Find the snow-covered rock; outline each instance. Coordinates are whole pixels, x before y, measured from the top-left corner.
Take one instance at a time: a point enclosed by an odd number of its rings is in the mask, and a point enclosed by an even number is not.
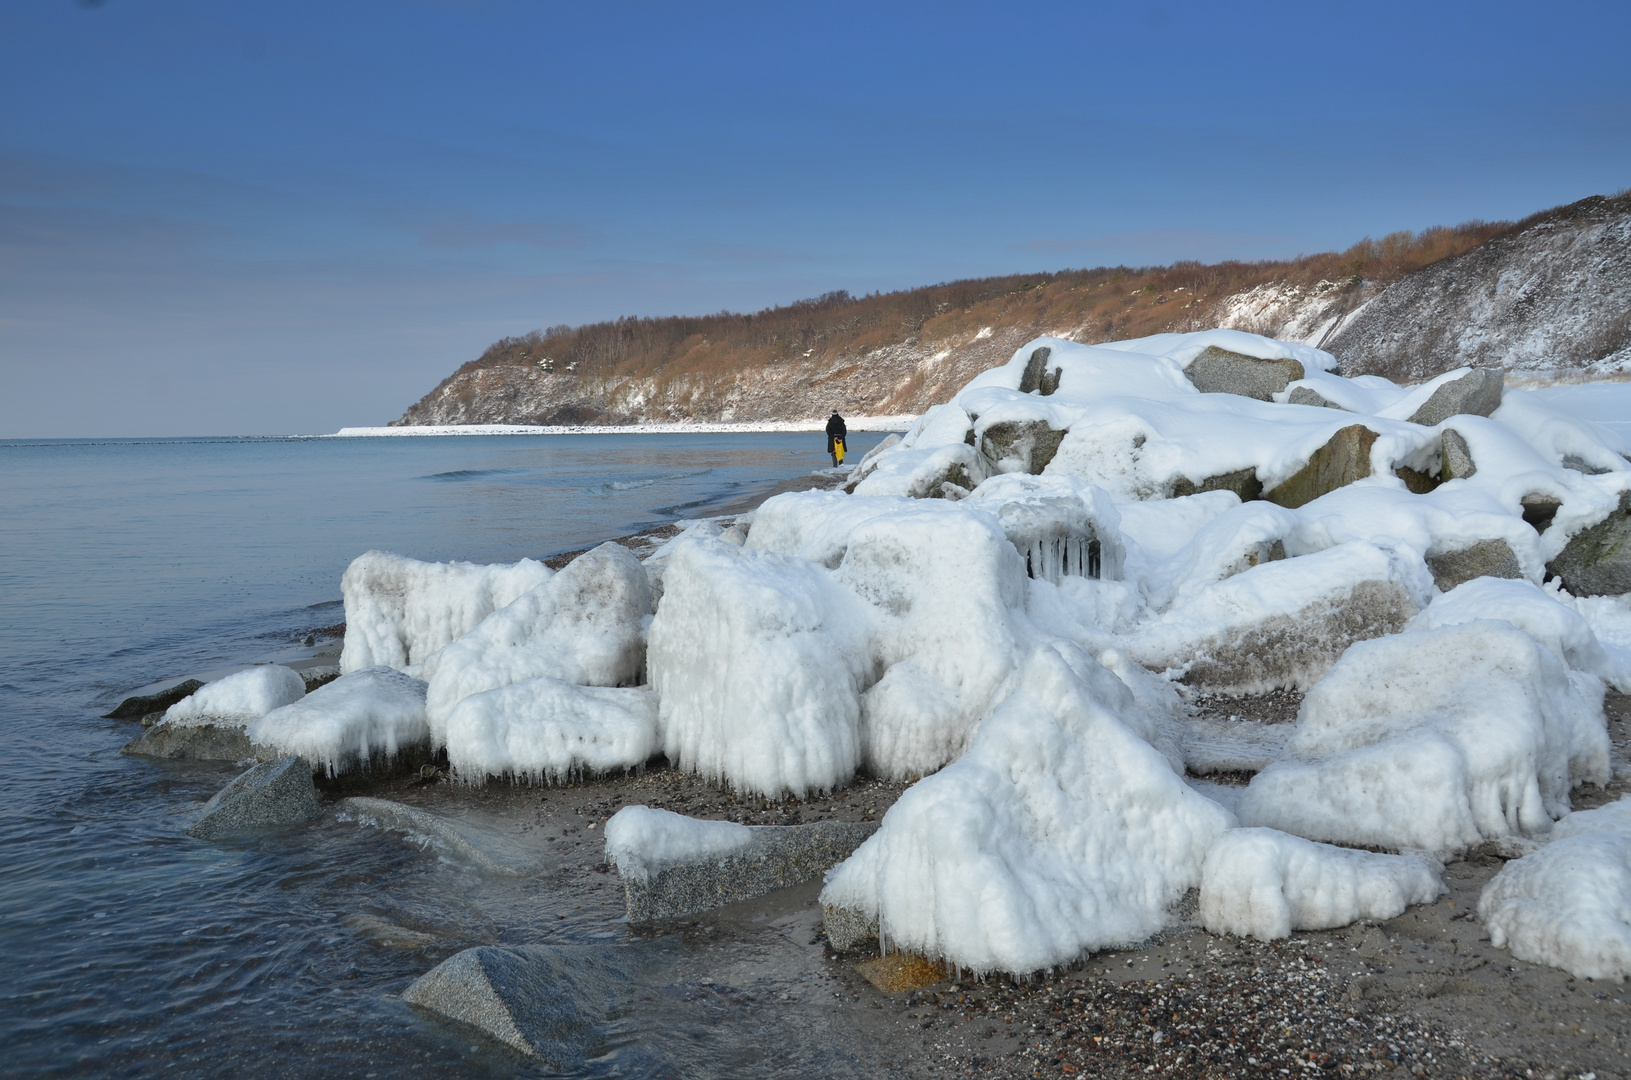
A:
[[[641,766],[658,750],[656,697],[647,689],[610,688],[576,685],[545,676],[466,696],[449,713],[441,732],[451,765],[465,783],[482,784],[489,775],[556,784],[578,773],[595,774]]]
[[[289,668],[275,664],[265,664],[245,669],[205,685],[186,698],[169,707],[164,714],[164,721],[174,726],[192,726],[221,723],[241,724],[299,700],[305,695],[305,684],[300,675]]]
[[[252,743],[302,757],[332,775],[367,765],[380,755],[390,759],[405,748],[428,742],[429,730],[425,717],[425,683],[382,665],[346,674],[295,702],[249,722],[248,733]]]

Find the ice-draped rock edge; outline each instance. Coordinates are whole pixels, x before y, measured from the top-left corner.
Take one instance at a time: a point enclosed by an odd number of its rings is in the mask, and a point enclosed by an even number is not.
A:
[[[854,910],[877,921],[885,947],[940,957],[975,974],[1004,971],[1019,975],[1067,963],[1084,952],[1144,940],[1166,923],[1170,907],[1199,882],[1206,850],[1236,822],[1227,810],[1189,789],[1167,760],[1097,699],[1056,650],[1040,647],[1026,659],[1015,690],[980,727],[963,757],[909,789],[887,813],[877,833],[830,873],[820,900],[824,906]]]

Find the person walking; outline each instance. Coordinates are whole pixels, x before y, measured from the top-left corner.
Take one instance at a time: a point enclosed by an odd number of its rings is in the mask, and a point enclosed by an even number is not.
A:
[[[832,461],[833,467],[837,467],[845,459],[847,430],[844,419],[835,409],[827,422],[825,430],[827,435],[827,449]]]

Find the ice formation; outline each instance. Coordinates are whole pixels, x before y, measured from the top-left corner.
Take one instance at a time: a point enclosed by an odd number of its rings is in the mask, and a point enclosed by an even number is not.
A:
[[[163,716],[169,724],[190,725],[216,723],[241,724],[299,700],[305,695],[305,683],[301,676],[289,668],[275,664],[265,664],[245,669],[208,684],[169,708]]]
[[[451,766],[467,783],[482,784],[488,776],[504,776],[536,782],[560,782],[577,773],[598,773],[641,766],[658,750],[656,698],[646,689],[581,686],[542,676],[467,696],[457,703],[445,721],[443,736]]]
[[[441,746],[448,717],[461,701],[471,695],[542,677],[588,686],[622,686],[640,683],[645,661],[645,633],[653,608],[646,572],[626,548],[608,542],[576,558],[561,571],[483,619],[475,627],[425,660],[422,673],[428,681],[426,708],[434,742]]]
[[[1437,869],[1425,859],[1352,850],[1302,839],[1273,829],[1243,828],[1228,832],[1209,849],[1203,868],[1199,898],[1201,919],[1207,930],[1269,940],[1288,937],[1292,931],[1342,927],[1360,919],[1389,919],[1402,913],[1409,905],[1433,902],[1443,890]]]
[[[750,827],[730,822],[703,820],[641,805],[623,807],[607,822],[604,832],[607,854],[622,876],[643,880],[672,866],[727,856],[751,844],[753,833]]]
[[[1555,818],[1568,812],[1570,787],[1584,780],[1602,784],[1609,779],[1609,744],[1601,709],[1602,685],[1594,676],[1571,672],[1554,652],[1505,621],[1479,620],[1430,630],[1416,630],[1354,645],[1306,696],[1283,756],[1254,777],[1237,809],[1243,824],[1269,826],[1306,837],[1350,844],[1449,852],[1502,836],[1545,835]]]
[[[1235,821],[1226,810],[1188,788],[1169,763],[1096,696],[1057,652],[1043,646],[1028,657],[1015,690],[978,729],[969,748],[958,760],[909,789],[885,815],[880,830],[829,875],[821,902],[877,919],[885,946],[943,957],[974,972],[1024,973],[1068,962],[1085,951],[1141,941],[1166,923],[1168,908],[1199,882],[1206,850]]]
[[[1478,914],[1488,928],[1493,945],[1507,948],[1519,959],[1559,967],[1578,977],[1622,980],[1631,975],[1631,801],[1623,797],[1619,802],[1566,816],[1554,831],[1554,839],[1535,853],[1508,862],[1485,887],[1478,904]]]
[[[299,756],[326,769],[330,775],[367,765],[378,756],[393,757],[403,748],[427,742],[429,733],[424,711],[425,683],[385,666],[374,666],[347,674],[294,702],[249,722],[248,731],[250,742]]]
[[[403,669],[421,663],[431,654],[469,631],[490,614],[551,577],[551,571],[540,562],[525,558],[512,565],[482,565],[458,562],[430,563],[373,550],[352,561],[341,581],[346,618],[346,632],[340,666],[346,674],[377,665]]]

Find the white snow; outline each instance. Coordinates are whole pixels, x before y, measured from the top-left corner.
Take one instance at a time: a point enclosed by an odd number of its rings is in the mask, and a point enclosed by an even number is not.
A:
[[[299,700],[305,695],[305,683],[301,676],[289,668],[275,664],[264,664],[248,668],[207,684],[165,711],[164,720],[174,725],[195,726],[223,721],[229,724],[241,724]]]
[[[463,782],[480,785],[489,775],[557,784],[579,773],[595,774],[641,766],[658,750],[656,698],[645,689],[581,686],[542,676],[467,696],[459,701],[445,720],[444,737],[450,763]]]
[[[378,755],[393,758],[401,749],[428,741],[429,732],[424,713],[425,683],[385,666],[375,666],[347,674],[296,701],[249,722],[247,733],[252,743],[271,747],[283,753],[297,755],[325,768],[330,775],[369,765]]]
[[[878,832],[829,874],[821,902],[877,918],[885,947],[939,956],[974,972],[1026,973],[1066,963],[1085,951],[1142,941],[1167,922],[1169,907],[1199,882],[1205,851],[1234,821],[1228,811],[1190,789],[1161,755],[1099,701],[1057,652],[1042,647],[1027,659],[1017,688],[979,728],[966,754],[910,789],[887,812]]]
[[[703,820],[641,805],[623,807],[607,823],[604,829],[607,855],[622,876],[644,881],[652,875],[674,866],[722,858],[746,848],[752,841],[753,832],[750,827],[730,822]]]
[[[616,686],[640,683],[645,661],[645,632],[654,608],[646,572],[625,547],[608,542],[576,558],[561,571],[488,616],[467,633],[426,659],[422,673],[429,680],[426,708],[434,743],[441,746],[444,726],[454,707],[467,696],[543,676],[581,685]]]
[[[514,564],[428,563],[380,551],[370,551],[351,562],[341,581],[347,627],[340,665],[346,674],[380,664],[401,670],[422,663],[429,655],[465,634],[488,615],[550,578],[552,572],[540,562],[524,559]]]
[[[1270,940],[1288,937],[1293,930],[1315,930],[1344,926],[1361,919],[1392,919],[1411,905],[1433,902],[1444,890],[1437,869],[1422,858],[1355,851],[1306,840],[1269,828],[1241,828],[1226,833],[1209,849],[1203,868],[1199,899],[1202,922],[1208,931]]]

